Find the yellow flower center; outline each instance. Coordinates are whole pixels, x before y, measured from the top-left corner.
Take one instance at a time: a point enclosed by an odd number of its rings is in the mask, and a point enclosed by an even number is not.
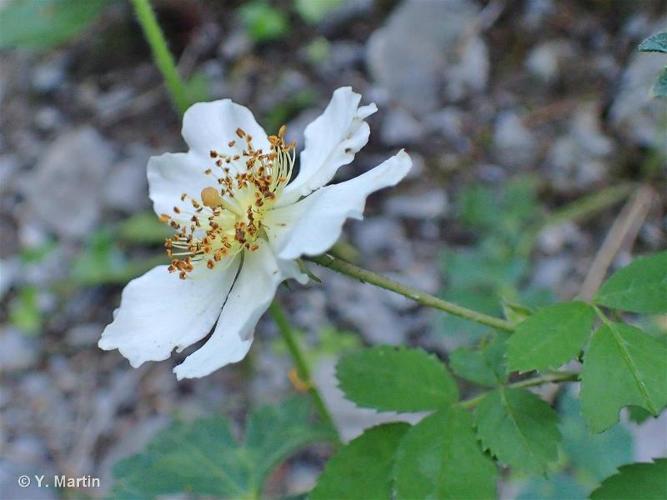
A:
[[[246,144],[241,153],[230,156],[224,155],[215,150],[209,152],[215,167],[205,169],[204,174],[212,177],[212,185],[204,188],[197,199],[186,193],[181,194],[181,201],[189,201],[194,211],[188,220],[180,208],[174,207],[174,215],[162,214],[161,219],[175,229],[176,233],[165,241],[166,252],[172,259],[169,268],[170,273],[178,271],[180,279],[185,279],[197,261],[205,261],[208,268],[213,269],[218,262],[243,250],[254,251],[258,248],[257,239],[265,236],[262,221],[266,212],[274,202],[291,177],[295,158],[295,147],[293,143],[286,144],[284,140],[286,127],[282,126],[276,136],[269,136],[270,151],[266,152],[254,148],[252,137],[241,129],[237,129],[236,136]],[[236,146],[236,139],[227,143],[230,148]]]

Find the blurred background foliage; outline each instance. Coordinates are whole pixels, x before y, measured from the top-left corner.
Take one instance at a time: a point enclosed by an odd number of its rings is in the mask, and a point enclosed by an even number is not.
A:
[[[632,236],[620,248],[612,265],[626,263],[632,255],[665,248],[667,114],[663,100],[648,105],[647,92],[664,63],[654,63],[661,54],[635,55],[637,43],[667,24],[665,1],[528,0],[517,2],[447,0],[451,15],[432,24],[413,2],[388,0],[202,1],[155,0],[154,4],[194,101],[231,96],[256,110],[262,124],[271,132],[284,123],[299,133],[338,85],[352,85],[380,105],[368,151],[360,156],[360,172],[397,147],[407,146],[418,165],[404,187],[371,200],[367,222],[352,225],[338,251],[448,299],[493,314],[517,318],[532,308],[576,295],[600,244],[639,184],[650,185],[653,195]],[[190,420],[223,411],[235,436],[252,409],[292,393],[286,349],[269,324],[261,327],[266,339],[243,364],[202,381],[175,384],[167,362],[134,373],[118,355],[98,352],[94,343],[116,307],[122,285],[165,259],[161,250],[166,231],[149,209],[143,171],[148,155],[181,149],[178,126],[128,4],[121,0],[10,0],[0,3],[0,167],[2,190],[0,274],[0,368],[3,373],[0,471],[53,470],[102,475],[110,487],[111,466],[168,425],[162,416],[181,414]],[[470,354],[472,346],[493,346],[499,341],[493,332],[457,318],[427,312],[318,270],[324,286],[284,294],[298,326],[303,332],[310,362],[320,368],[320,383],[331,386],[333,359],[364,344],[405,342],[428,347],[460,370],[486,363]],[[544,396],[558,407],[564,439],[558,465],[545,477],[505,476],[502,491],[505,498],[582,498],[621,464],[635,461],[649,441],[664,439],[664,429],[642,430],[629,419],[602,434],[591,436],[580,419],[575,394],[551,392]],[[292,459],[270,476],[266,491],[275,496],[307,492],[320,470],[328,449],[303,450],[297,442]],[[375,415],[346,407],[333,386],[325,390],[348,437],[374,422]],[[85,125],[97,129],[92,148],[102,167],[77,163],[76,147],[66,148],[72,132]],[[66,153],[69,191],[51,180],[49,158]],[[651,318],[650,332],[667,340],[665,318]],[[234,454],[263,453],[230,436]],[[76,184],[81,169],[100,170],[99,178]],[[73,211],[60,208],[60,196],[81,202]],[[45,223],[42,205],[67,227]],[[77,221],[76,212],[93,212],[92,223]],[[284,424],[279,409],[263,411]],[[70,427],[79,425],[88,429],[83,437]],[[423,32],[414,32],[414,22],[425,23]],[[35,411],[53,415],[49,423]],[[151,460],[148,454],[129,460]]]

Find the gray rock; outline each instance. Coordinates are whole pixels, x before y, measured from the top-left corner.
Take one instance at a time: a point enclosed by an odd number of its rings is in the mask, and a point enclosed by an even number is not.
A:
[[[384,143],[390,146],[395,146],[411,144],[417,142],[422,136],[424,132],[424,126],[409,113],[401,108],[397,108],[389,111],[384,117],[380,133],[381,138]]]
[[[548,83],[557,79],[561,67],[565,59],[574,55],[574,50],[570,42],[566,40],[551,40],[538,45],[531,50],[526,59],[525,64],[526,68],[532,75],[541,80]]]
[[[62,114],[55,108],[50,106],[46,106],[37,111],[34,118],[36,127],[43,131],[52,131],[61,127],[63,122]]]
[[[113,165],[106,180],[103,190],[103,197],[106,207],[128,213],[133,213],[149,206],[148,187],[146,172],[146,167],[150,152],[142,147],[138,152],[128,159]]]
[[[11,193],[14,182],[13,182],[15,175],[19,168],[19,163],[18,158],[14,155],[9,154],[0,156],[0,194]]]
[[[503,112],[499,116],[494,128],[494,151],[500,162],[506,166],[515,168],[531,166],[536,159],[538,151],[536,139],[534,135],[523,123],[519,116],[512,112]]]
[[[428,112],[439,107],[442,92],[450,99],[456,100],[485,88],[488,76],[488,56],[486,46],[476,33],[476,17],[479,12],[477,5],[470,0],[405,0],[392,14],[384,27],[374,33],[368,41],[368,60],[371,72],[376,81],[404,106],[415,112]]]
[[[104,178],[112,163],[113,153],[111,146],[91,127],[86,127],[64,133],[44,151],[35,171],[28,180],[25,187],[29,204],[38,217],[52,230],[60,236],[67,238],[77,238],[83,236],[92,229],[98,219],[100,209],[99,198],[104,182]]]
[[[38,349],[34,339],[27,338],[14,328],[7,327],[0,330],[0,371],[5,372],[17,371],[27,369],[34,365],[38,358]]]
[[[573,118],[569,132],[555,141],[548,154],[547,162],[550,167],[549,176],[558,190],[566,191],[586,189],[604,178],[607,172],[607,160],[613,152],[613,142],[605,135],[601,131],[596,107],[588,105],[582,108]]]
[[[42,93],[48,93],[54,91],[64,83],[66,70],[66,57],[60,56],[50,57],[43,62],[36,65],[32,71],[31,80],[32,88],[36,91]]]
[[[385,204],[385,208],[388,214],[398,217],[417,219],[433,219],[443,217],[447,211],[448,205],[447,193],[443,189],[419,189],[409,193],[395,195],[388,198]]]
[[[91,346],[96,344],[104,328],[103,325],[96,323],[85,323],[83,324],[75,325],[66,333],[66,340],[69,345],[79,348]]]

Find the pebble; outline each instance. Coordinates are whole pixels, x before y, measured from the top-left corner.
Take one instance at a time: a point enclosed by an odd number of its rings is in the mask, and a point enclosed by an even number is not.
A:
[[[9,327],[3,327],[0,331],[0,372],[10,372],[24,370],[30,368],[37,362],[39,354],[37,345],[35,339],[28,338],[15,328]]]
[[[453,101],[484,89],[488,78],[489,65],[486,44],[475,32],[476,18],[480,10],[474,2],[466,0],[406,0],[393,11],[385,25],[370,37],[367,47],[368,64],[373,78],[406,108],[416,113],[425,113],[439,108],[442,92]]]
[[[93,129],[88,126],[63,133],[40,155],[40,160],[25,186],[27,198],[30,206],[47,227],[62,237],[73,239],[80,238],[92,230],[98,220],[100,212],[99,196],[104,184],[104,178],[111,166],[113,159],[113,151],[110,145]]]
[[[415,143],[423,136],[424,128],[422,124],[409,113],[401,108],[388,111],[384,117],[380,131],[381,140],[387,145],[392,146],[401,146]]]
[[[128,214],[135,213],[149,206],[148,187],[146,168],[150,153],[146,148],[139,148],[131,157],[116,164],[109,171],[102,193],[104,204],[108,208]]]
[[[442,188],[432,189],[423,189],[421,188],[412,192],[390,196],[384,204],[385,209],[388,214],[397,217],[412,219],[433,219],[445,217],[448,207],[448,200],[446,192]]]
[[[569,192],[588,188],[600,181],[607,175],[608,165],[608,159],[614,150],[614,143],[601,131],[596,105],[583,105],[573,118],[568,132],[555,141],[548,154],[547,162],[551,167],[549,174],[555,188],[565,192]]]
[[[521,119],[515,112],[504,112],[499,115],[495,125],[493,138],[494,142],[494,152],[500,163],[509,167],[517,168],[526,167],[533,167],[537,157],[538,149],[537,137],[524,125]]]

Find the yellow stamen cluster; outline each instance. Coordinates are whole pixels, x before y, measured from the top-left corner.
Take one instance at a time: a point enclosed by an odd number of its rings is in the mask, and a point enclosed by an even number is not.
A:
[[[218,262],[243,250],[254,251],[258,248],[257,239],[265,235],[262,225],[263,216],[289,181],[295,161],[295,147],[293,143],[287,144],[284,139],[286,127],[282,125],[277,136],[269,136],[270,151],[266,152],[253,146],[253,138],[240,128],[235,131],[243,147],[233,140],[226,145],[231,149],[235,148],[237,154],[225,155],[215,150],[210,150],[210,157],[215,167],[204,170],[205,175],[212,176],[212,185],[203,189],[197,199],[186,193],[181,194],[181,202],[188,202],[193,208],[173,207],[174,215],[163,214],[160,219],[176,230],[176,234],[164,241],[167,253],[172,259],[169,268],[169,272],[178,272],[181,279],[185,279],[197,261],[204,261],[209,269],[214,268]]]

